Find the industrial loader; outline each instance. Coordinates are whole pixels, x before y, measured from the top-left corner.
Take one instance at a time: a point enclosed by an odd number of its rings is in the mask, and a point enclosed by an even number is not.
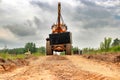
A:
[[[62,3],[58,2],[58,15],[57,22],[56,23],[52,25],[51,30],[52,28],[52,33],[48,35],[50,36],[47,38],[46,39],[46,55],[53,55],[53,51],[59,52],[63,52],[64,50],[65,54],[66,55],[70,55],[73,53],[71,52],[72,46],[72,39],[71,32],[69,32],[67,31],[67,27],[63,20],[61,13],[61,4]]]

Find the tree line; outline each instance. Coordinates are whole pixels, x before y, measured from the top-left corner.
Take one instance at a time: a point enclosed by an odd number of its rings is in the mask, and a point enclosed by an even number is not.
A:
[[[116,38],[112,40],[113,39],[109,37],[107,38],[105,37],[104,39],[100,44],[99,48],[96,49],[92,48],[83,48],[82,51],[84,53],[94,53],[109,52],[120,52],[120,39]],[[35,44],[36,43],[30,42],[29,42],[25,44],[24,48],[20,48],[8,49],[4,49],[0,50],[0,53],[4,53],[15,54],[20,54],[30,51],[32,53],[36,53],[36,52],[40,53],[45,54],[45,47],[42,46],[42,47],[37,48]],[[78,49],[78,47],[74,47],[73,46],[72,51],[77,51]]]
[[[120,39],[117,38],[113,40],[113,41],[112,43],[112,38],[104,38],[104,40],[105,41],[101,42],[100,47],[101,51],[110,52],[108,51],[115,52],[120,51]]]
[[[116,38],[112,40],[113,39],[109,37],[107,38],[105,37],[103,41],[100,43],[100,47],[98,49],[90,48],[84,48],[83,51],[85,53],[95,53],[108,52],[120,52],[120,39]]]
[[[32,53],[34,53],[38,52],[44,54],[45,54],[45,47],[41,47],[37,48],[35,44],[36,43],[30,42],[29,42],[25,44],[24,48],[20,48],[8,49],[4,49],[0,50],[0,53],[4,53],[15,54],[22,54],[29,51]]]

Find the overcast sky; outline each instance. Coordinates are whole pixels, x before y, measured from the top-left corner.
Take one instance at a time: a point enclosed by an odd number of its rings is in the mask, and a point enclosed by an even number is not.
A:
[[[89,47],[98,48],[100,43],[100,42],[104,40],[104,37],[110,37],[114,39],[116,38],[120,38],[120,0],[0,0],[0,49],[4,48],[4,45],[7,45],[8,48],[24,47],[25,43],[30,42],[32,42],[36,43],[37,47],[44,46],[46,45],[46,39],[51,32],[51,28],[52,24],[56,22],[57,18],[57,7],[58,1],[60,1],[62,6],[62,16],[64,20],[64,21],[68,27],[68,31],[72,32],[73,46],[75,46],[80,48]]]

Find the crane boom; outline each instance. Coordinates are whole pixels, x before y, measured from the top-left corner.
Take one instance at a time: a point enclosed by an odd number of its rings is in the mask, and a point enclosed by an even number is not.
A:
[[[49,55],[53,55],[53,51],[61,52],[65,51],[66,56],[67,55],[71,55],[72,42],[71,37],[71,32],[68,32],[67,30],[67,26],[66,25],[63,21],[63,20],[61,12],[61,4],[62,3],[58,2],[58,10],[57,14],[58,12],[57,21],[56,23],[52,25],[51,30],[52,28],[52,32],[53,33],[49,34],[49,38],[46,39],[46,54]]]
[[[61,3],[59,1],[58,6],[58,27],[60,27],[61,21],[60,22],[61,12]]]

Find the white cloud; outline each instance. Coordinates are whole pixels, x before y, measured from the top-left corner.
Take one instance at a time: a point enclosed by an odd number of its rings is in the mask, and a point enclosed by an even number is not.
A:
[[[120,6],[120,0],[95,0],[95,3],[101,6],[107,7],[111,7]]]
[[[0,20],[2,19],[3,21],[4,19],[7,20],[8,24],[10,21],[10,23],[14,23],[23,22],[27,19],[31,19],[36,15],[37,15],[35,10],[34,7],[31,6],[29,2],[29,0],[3,0],[0,6],[1,6],[0,9],[1,9],[3,13],[1,17],[2,17]]]
[[[11,33],[8,29],[0,28],[0,38],[1,38],[12,41],[12,40],[16,40],[18,39],[14,36],[15,35]]]
[[[13,47],[25,46],[24,45],[25,43],[31,41],[35,42],[37,46],[45,45],[45,40],[51,32],[51,25],[56,22],[57,18],[57,1],[61,1],[62,10],[62,14],[64,21],[68,27],[68,30],[72,32],[73,36],[73,46],[77,46],[81,48],[86,47],[99,47],[99,43],[105,38],[103,37],[109,37],[116,38],[116,37],[120,38],[119,34],[120,34],[119,30],[120,26],[119,25],[120,21],[120,17],[119,0],[71,0],[2,0],[0,4],[0,46],[3,42]]]

